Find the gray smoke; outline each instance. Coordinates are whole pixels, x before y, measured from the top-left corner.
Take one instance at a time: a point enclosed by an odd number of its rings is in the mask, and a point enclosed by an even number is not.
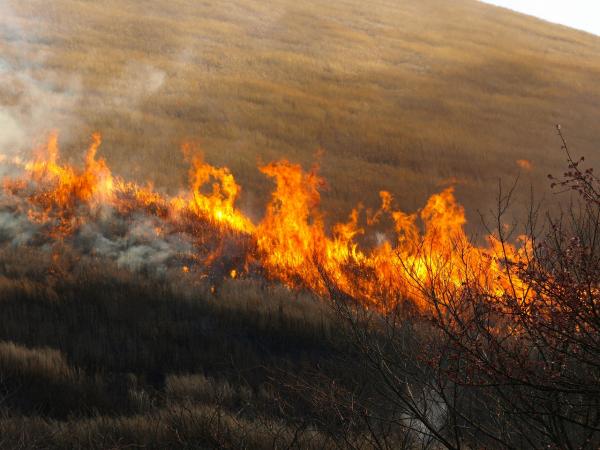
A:
[[[193,250],[188,237],[182,234],[163,234],[156,231],[161,225],[156,218],[138,216],[128,219],[129,223],[125,223],[122,218],[114,216],[106,219],[105,223],[90,223],[83,226],[74,240],[75,246],[85,253],[94,254],[115,260],[119,266],[135,271],[144,270],[163,272],[172,263],[176,263],[178,257],[191,254]],[[114,229],[119,227],[123,228],[115,233]],[[109,230],[113,229],[113,235]]]
[[[13,246],[17,246],[31,244],[39,228],[36,224],[32,223],[26,216],[20,213],[0,210],[0,242],[6,244]]]

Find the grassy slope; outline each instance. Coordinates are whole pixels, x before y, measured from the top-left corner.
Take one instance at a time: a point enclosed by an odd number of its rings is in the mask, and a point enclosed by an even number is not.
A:
[[[532,180],[537,183],[563,163],[552,125],[559,122],[565,126],[577,152],[598,160],[600,97],[596,84],[600,76],[600,38],[471,1],[368,1],[347,0],[294,2],[290,0],[207,2],[185,0],[140,2],[130,0],[9,2],[17,19],[1,23],[0,50],[9,64],[29,64],[28,74],[47,81],[41,89],[72,94],[70,101],[42,116],[50,126],[65,128],[67,140],[82,147],[92,129],[102,130],[106,138],[103,152],[121,174],[154,180],[158,186],[179,187],[185,182],[186,166],[178,154],[178,145],[185,137],[199,140],[210,163],[230,165],[246,192],[241,205],[258,216],[271,184],[255,170],[257,162],[283,157],[309,165],[317,148],[325,149],[321,170],[330,183],[325,202],[331,216],[341,219],[358,200],[373,205],[381,188],[393,191],[402,207],[410,211],[422,205],[424,198],[450,180],[458,181],[458,195],[471,213],[486,206],[497,188],[496,178],[516,175],[518,158],[533,161]],[[5,84],[4,103],[16,105],[25,94]]]

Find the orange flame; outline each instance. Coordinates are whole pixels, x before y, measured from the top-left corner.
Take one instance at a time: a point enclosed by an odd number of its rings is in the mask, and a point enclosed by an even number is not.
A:
[[[394,223],[393,239],[383,238],[374,248],[361,248],[357,239],[367,231],[360,226],[361,216],[359,207],[351,212],[348,222],[334,225],[331,234],[327,232],[320,207],[320,189],[323,183],[315,168],[306,173],[300,166],[284,160],[262,166],[259,171],[274,180],[275,188],[263,219],[256,225],[234,205],[241,191],[229,169],[212,167],[197,156],[191,156],[190,191],[174,197],[166,196],[113,175],[104,160],[95,158],[101,143],[100,134],[94,134],[82,170],[58,162],[58,136],[53,134],[37,159],[24,165],[26,174],[23,178],[4,180],[5,193],[27,199],[28,215],[32,221],[46,225],[51,237],[67,238],[105,210],[127,216],[136,213],[144,214],[160,221],[153,229],[157,237],[176,232],[186,234],[194,242],[196,254],[188,255],[188,260],[199,262],[210,268],[218,268],[223,277],[238,278],[258,269],[267,278],[281,282],[293,288],[307,289],[321,295],[335,290],[382,310],[387,310],[408,297],[423,309],[427,307],[418,287],[428,286],[460,289],[466,280],[475,280],[495,295],[517,289],[526,295],[526,287],[507,268],[507,262],[526,261],[530,243],[524,239],[519,248],[500,244],[494,236],[488,237],[488,247],[479,247],[470,242],[463,228],[466,222],[464,210],[456,201],[452,187],[433,195],[419,213],[409,214],[393,209],[393,196],[387,192],[381,192],[381,207],[374,213],[367,212],[366,226],[378,224],[386,214]],[[228,240],[243,241],[241,253],[228,254]],[[184,273],[190,272],[189,263],[178,265]],[[186,146],[185,151],[189,158],[193,149]],[[208,194],[202,190],[211,183]]]

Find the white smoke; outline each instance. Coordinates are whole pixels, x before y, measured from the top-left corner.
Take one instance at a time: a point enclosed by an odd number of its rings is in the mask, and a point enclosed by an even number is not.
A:
[[[17,120],[15,112],[10,110],[4,106],[0,106],[0,149],[4,154],[8,153],[12,153],[21,148],[27,137],[26,131],[22,128],[18,120]]]
[[[143,102],[147,100],[153,95],[159,92],[164,85],[167,79],[167,73],[163,70],[145,62],[130,62],[124,69],[119,77],[117,77],[110,83],[109,89],[116,94],[107,96],[110,100],[105,106],[113,110],[117,109],[128,108],[132,110],[137,110]]]
[[[43,138],[48,131],[56,129],[64,130],[67,136],[68,130],[81,125],[75,112],[82,96],[82,82],[77,75],[65,76],[51,69],[47,63],[48,55],[36,45],[36,34],[29,28],[26,32],[21,25],[22,19],[10,6],[8,1],[0,0],[0,39],[8,49],[0,60],[0,154],[13,155],[31,149],[39,138]]]
[[[125,220],[115,214],[111,216],[105,216],[102,220],[85,224],[73,239],[73,244],[80,252],[104,257],[116,261],[118,266],[131,270],[138,271],[142,270],[163,273],[172,262],[182,255],[190,255],[193,251],[192,245],[187,236],[177,233],[162,232],[161,224],[157,219],[141,215],[130,217]]]
[[[426,448],[431,446],[432,436],[429,426],[439,430],[443,429],[448,417],[448,406],[440,393],[431,388],[423,388],[420,393],[415,398],[415,407],[418,412],[417,414],[408,413],[403,414],[402,421],[407,430],[419,441],[422,447]],[[416,393],[419,388],[412,387]],[[426,419],[427,425],[422,421]]]

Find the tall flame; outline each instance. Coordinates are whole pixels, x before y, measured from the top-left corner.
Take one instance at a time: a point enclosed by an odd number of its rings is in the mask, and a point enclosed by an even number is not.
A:
[[[82,170],[59,162],[58,136],[54,133],[34,160],[24,165],[24,176],[4,180],[4,192],[7,197],[23,200],[30,220],[43,226],[49,237],[65,239],[77,235],[84,225],[98,219],[98,215],[116,214],[126,217],[140,215],[154,219],[156,235],[177,234],[186,236],[194,245],[181,267],[184,272],[190,272],[190,261],[208,272],[227,277],[251,276],[255,272],[294,288],[307,289],[321,295],[335,290],[362,301],[366,305],[385,310],[409,297],[420,308],[428,307],[416,286],[448,286],[460,289],[465,280],[473,279],[496,295],[511,289],[525,289],[507,267],[507,263],[526,260],[530,244],[525,239],[519,248],[500,244],[494,236],[489,236],[487,247],[472,244],[463,230],[466,221],[463,207],[457,203],[452,187],[432,196],[419,213],[409,214],[393,209],[393,196],[387,192],[381,192],[381,207],[373,213],[366,213],[365,227],[379,223],[385,215],[394,223],[393,238],[383,239],[373,248],[361,248],[357,239],[368,232],[361,225],[361,213],[359,207],[352,211],[347,222],[336,224],[327,232],[320,204],[320,189],[323,183],[315,168],[307,172],[298,165],[284,160],[260,167],[261,172],[275,181],[275,187],[262,220],[256,224],[235,205],[241,189],[229,169],[213,167],[194,154],[190,145],[183,150],[191,162],[189,192],[175,196],[168,196],[113,175],[105,161],[96,155],[101,143],[100,134],[94,134]]]

